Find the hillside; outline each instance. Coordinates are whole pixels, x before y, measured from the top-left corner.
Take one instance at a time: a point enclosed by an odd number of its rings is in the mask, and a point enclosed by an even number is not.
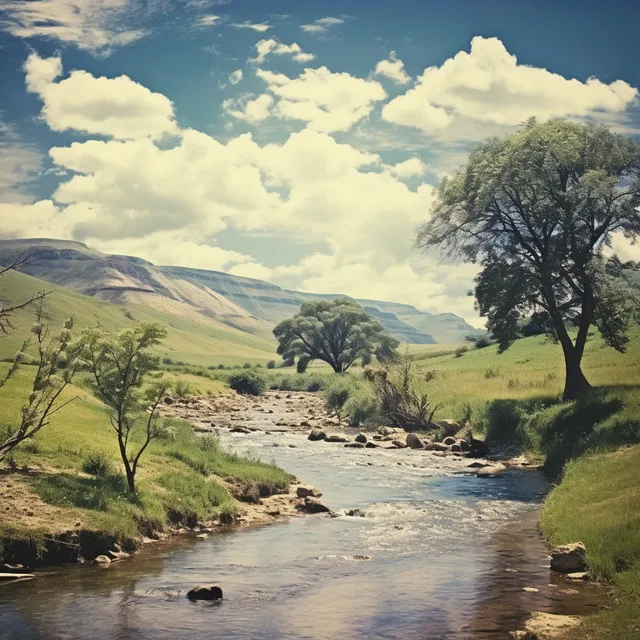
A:
[[[91,249],[79,242],[44,239],[0,240],[0,263],[6,263],[21,252],[29,251],[33,257],[19,270],[35,277],[114,304],[143,306],[158,312],[206,325],[212,320],[252,335],[270,338],[271,328],[281,320],[294,314],[304,301],[321,298],[332,298],[341,294],[323,295],[287,290],[266,282],[215,271],[172,266],[158,266],[136,257],[105,254]],[[383,324],[384,328],[402,341],[415,344],[449,343],[462,342],[465,336],[476,331],[461,318],[452,314],[428,314],[408,305],[372,300],[358,300]]]

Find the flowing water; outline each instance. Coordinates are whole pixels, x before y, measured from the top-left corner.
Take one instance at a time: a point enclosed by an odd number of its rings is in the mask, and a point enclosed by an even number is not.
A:
[[[240,435],[226,433],[222,441],[232,449],[274,461],[324,492],[323,500],[341,517],[301,516],[284,523],[212,535],[205,539],[186,537],[146,546],[135,558],[108,567],[78,566],[47,572],[33,580],[0,587],[0,638],[27,640],[62,639],[112,640],[230,638],[265,639],[481,639],[507,638],[533,610],[561,613],[586,613],[595,608],[600,594],[592,584],[575,586],[549,574],[545,548],[536,530],[536,511],[548,487],[539,472],[512,469],[503,478],[481,479],[469,473],[466,460],[439,457],[422,451],[347,449],[335,444],[311,443],[298,433]],[[213,582],[223,587],[225,598],[222,604],[187,601],[184,594],[193,585]],[[361,508],[366,517],[344,516],[345,509]]]

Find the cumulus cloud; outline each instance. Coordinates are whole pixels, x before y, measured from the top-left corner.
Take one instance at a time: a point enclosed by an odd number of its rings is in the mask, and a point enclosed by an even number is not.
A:
[[[263,39],[256,43],[255,47],[257,54],[256,58],[248,60],[257,64],[262,64],[269,55],[291,55],[294,60],[300,62],[307,62],[315,58],[314,54],[307,53],[303,52],[300,46],[296,42],[289,45],[284,44],[275,39]]]
[[[237,29],[249,29],[261,33],[265,32],[271,28],[271,25],[264,23],[253,23],[246,21],[242,23],[233,23],[232,26]]]
[[[25,64],[27,90],[38,95],[44,103],[40,116],[53,131],[74,130],[89,134],[96,134],[121,139],[129,139],[143,137],[157,138],[178,132],[171,101],[162,94],[155,93],[124,75],[116,78],[95,77],[83,70],[73,71],[66,79],[55,81],[63,73],[60,57],[41,58],[35,53],[31,53]]]
[[[397,84],[402,85],[407,84],[411,82],[411,78],[406,71],[403,62],[397,58],[397,55],[395,51],[391,51],[388,59],[378,62],[374,71],[374,75],[379,75],[384,76],[392,80]]]
[[[220,17],[216,15],[212,14],[208,14],[197,17],[199,18],[194,23],[196,27],[204,28],[214,26],[219,23]]]
[[[306,32],[311,33],[323,33],[327,32],[329,28],[344,23],[344,19],[332,17],[326,17],[314,21],[313,23],[301,25],[301,29]]]
[[[222,106],[224,111],[232,117],[254,123],[262,121],[269,117],[274,103],[274,97],[268,94],[263,94],[252,100],[252,95],[243,97],[225,100]]]
[[[457,116],[499,125],[514,126],[533,116],[543,120],[553,117],[588,117],[603,113],[617,114],[625,110],[638,99],[638,90],[621,80],[606,84],[595,78],[590,78],[585,82],[567,78],[544,69],[519,64],[516,57],[510,54],[499,39],[478,37],[472,39],[470,53],[461,51],[441,65],[427,68],[419,78],[415,86],[385,105],[381,117],[391,122],[430,131],[448,127]]]
[[[426,173],[427,167],[419,158],[414,157],[395,164],[388,167],[388,170],[394,175],[400,178],[420,177]]]
[[[83,50],[105,53],[115,47],[129,44],[147,34],[145,30],[127,28],[126,19],[131,12],[131,5],[125,0],[31,0],[27,2],[20,0],[10,0],[2,4],[2,10],[4,19],[1,24],[4,29],[13,35],[22,38],[47,38],[74,45]]]
[[[228,79],[231,85],[236,85],[242,80],[243,76],[243,71],[240,69],[238,69],[234,71],[229,75]]]
[[[267,83],[267,89],[277,100],[272,113],[280,118],[305,121],[310,128],[324,132],[346,131],[355,123],[369,116],[375,105],[386,98],[386,92],[378,82],[354,77],[347,73],[333,73],[325,66],[315,69],[307,68],[297,78],[291,78],[284,74],[258,69],[256,75]]]

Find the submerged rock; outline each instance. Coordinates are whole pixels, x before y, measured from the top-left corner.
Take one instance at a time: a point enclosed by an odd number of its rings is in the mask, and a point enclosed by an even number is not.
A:
[[[550,566],[551,570],[562,573],[568,574],[582,572],[586,571],[587,566],[586,561],[586,550],[585,546],[582,542],[578,542],[557,547],[552,550]]]
[[[365,448],[378,448],[378,445],[373,442],[369,441],[368,441],[365,446]]]
[[[93,560],[94,564],[107,565],[111,564],[112,561],[110,557],[106,555],[99,555]]]
[[[477,477],[484,478],[496,478],[504,476],[504,467],[500,466],[487,466],[478,469],[476,473]]]
[[[355,438],[355,442],[360,443],[367,444],[368,440],[366,435],[362,433],[358,433]]]
[[[319,498],[323,494],[316,489],[312,487],[306,486],[297,486],[296,493],[297,497],[301,498],[314,497]]]
[[[333,434],[326,436],[325,440],[328,442],[335,443],[344,443],[350,441],[348,440],[350,439],[343,435],[339,434]]]
[[[188,591],[187,597],[192,600],[206,600],[210,601],[215,600],[223,600],[223,593],[221,588],[215,585],[208,584],[206,585],[200,585],[195,587]]]
[[[454,437],[448,436],[450,437],[446,437],[442,440],[442,444],[449,446],[454,445],[458,442],[456,440]]]
[[[366,444],[359,442],[347,442],[344,446],[348,448],[365,448]]]
[[[326,438],[326,434],[323,430],[319,429],[316,428],[311,430],[308,436],[308,440],[312,441],[316,441],[325,440]]]
[[[346,511],[345,515],[352,517],[364,517],[367,515],[361,509],[357,508]]]
[[[230,429],[231,434],[232,433],[236,433],[247,434],[251,433],[251,430],[245,427],[237,426]]]
[[[323,502],[316,498],[310,497],[306,497],[303,504],[301,508],[308,513],[330,513],[330,509]]]

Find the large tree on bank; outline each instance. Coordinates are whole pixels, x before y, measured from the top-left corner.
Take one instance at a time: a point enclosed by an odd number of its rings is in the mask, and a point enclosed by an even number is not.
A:
[[[366,364],[375,356],[380,360],[389,359],[399,344],[397,340],[385,334],[381,325],[367,314],[363,307],[353,300],[344,297],[328,301],[320,300],[303,303],[298,314],[283,321],[274,328],[273,332],[279,343],[277,351],[285,361],[291,361],[297,358],[297,372],[304,372],[311,361],[320,360],[329,364],[336,373],[346,372],[357,359]]]
[[[450,179],[443,180],[430,220],[418,231],[417,245],[422,248],[440,247],[446,254],[477,262],[483,266],[475,285],[477,307],[503,351],[517,338],[517,322],[522,316],[535,312],[543,313],[548,334],[561,343],[566,367],[564,399],[573,399],[590,387],[580,367],[590,327],[596,325],[608,345],[623,352],[628,339],[625,335],[634,310],[628,291],[612,274],[603,253],[615,231],[635,239],[640,233],[640,143],[612,132],[603,126],[554,119],[541,125],[532,119],[516,133],[503,139],[491,139],[471,153],[466,164]]]

